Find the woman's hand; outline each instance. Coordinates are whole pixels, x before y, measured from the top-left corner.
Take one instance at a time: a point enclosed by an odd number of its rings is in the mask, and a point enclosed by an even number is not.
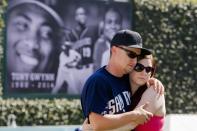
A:
[[[150,78],[147,83],[147,87],[150,87],[156,90],[157,93],[162,95],[163,93],[164,95],[164,87],[162,83],[157,79],[155,78]]]

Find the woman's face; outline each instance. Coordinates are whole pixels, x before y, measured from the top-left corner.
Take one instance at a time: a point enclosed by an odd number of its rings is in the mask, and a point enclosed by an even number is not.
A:
[[[152,71],[153,73],[153,69],[152,66],[153,68],[152,59],[150,58],[145,58],[139,61],[138,62],[134,68],[134,69],[130,74],[130,79],[133,84],[140,86],[144,85],[148,80],[151,76]]]

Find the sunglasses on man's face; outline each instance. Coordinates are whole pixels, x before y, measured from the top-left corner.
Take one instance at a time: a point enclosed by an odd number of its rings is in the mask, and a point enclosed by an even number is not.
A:
[[[132,59],[137,58],[139,55],[132,51],[120,46],[116,46],[119,48],[127,52],[127,56]]]
[[[145,70],[147,74],[151,74],[152,75],[154,71],[154,68],[152,67],[148,67],[150,66],[146,67],[143,65],[139,63],[137,63],[134,68],[135,71],[138,72],[142,72],[145,68]]]

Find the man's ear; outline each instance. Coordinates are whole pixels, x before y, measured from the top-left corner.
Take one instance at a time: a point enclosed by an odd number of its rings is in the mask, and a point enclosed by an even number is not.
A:
[[[111,49],[111,53],[116,53],[117,51],[116,52],[117,48],[116,46],[112,46]]]

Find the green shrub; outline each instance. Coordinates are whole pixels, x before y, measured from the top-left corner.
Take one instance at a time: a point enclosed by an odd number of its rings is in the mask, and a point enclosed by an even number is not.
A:
[[[16,117],[16,123],[19,125],[60,125],[79,124],[83,121],[82,117],[80,101],[78,100],[55,99],[54,100],[38,99],[33,100],[25,99],[8,99],[6,100],[0,99],[0,126],[6,125],[8,118],[9,114],[14,114]]]
[[[154,0],[145,1],[141,2],[143,1],[137,3],[135,9],[136,9],[135,26],[136,30],[141,33],[144,40],[145,47],[152,48],[155,52],[159,65],[157,71],[157,77],[161,80],[165,87],[166,91],[166,99],[167,113],[196,113],[197,109],[197,93],[195,87],[197,84],[197,61],[197,36],[197,4],[192,4],[188,2],[187,3],[171,4],[167,1],[160,1],[155,2]]]
[[[6,0],[1,0],[0,3],[0,82],[1,80],[0,85],[0,97],[2,94],[2,77],[3,63],[2,59],[3,57],[3,44],[2,46],[3,42],[3,29],[5,25],[4,26],[3,16],[5,9],[7,3]]]

